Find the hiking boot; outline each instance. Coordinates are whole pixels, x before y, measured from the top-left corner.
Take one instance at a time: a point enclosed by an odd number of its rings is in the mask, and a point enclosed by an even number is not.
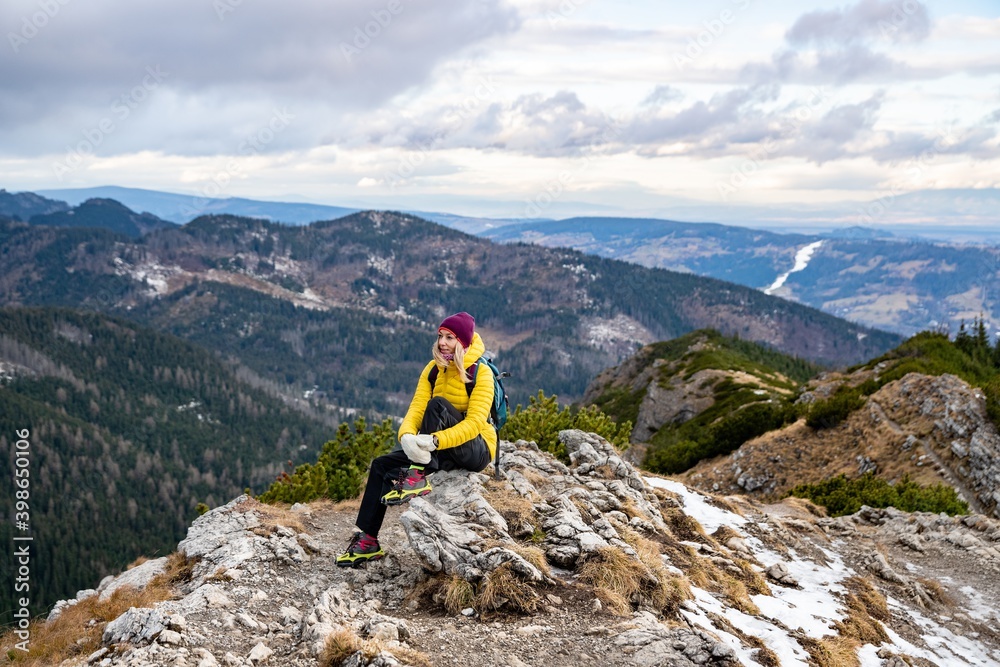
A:
[[[423,467],[411,466],[409,468],[401,472],[399,477],[393,485],[392,489],[382,497],[382,502],[387,505],[399,505],[407,502],[414,497],[426,495],[432,491],[432,487],[425,474]]]
[[[339,555],[336,559],[337,566],[353,567],[372,560],[378,560],[385,556],[385,553],[380,546],[377,538],[370,536],[363,532],[359,531],[354,534],[345,552]]]

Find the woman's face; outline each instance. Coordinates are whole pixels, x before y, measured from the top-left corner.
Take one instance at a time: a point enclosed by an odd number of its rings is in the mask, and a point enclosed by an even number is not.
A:
[[[438,334],[438,347],[440,352],[444,355],[453,355],[459,343],[458,340],[452,332],[445,330],[440,330]]]

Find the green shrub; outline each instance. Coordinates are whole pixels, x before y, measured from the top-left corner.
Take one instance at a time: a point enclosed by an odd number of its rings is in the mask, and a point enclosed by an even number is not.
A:
[[[755,403],[746,406],[711,426],[706,438],[709,456],[729,453],[737,449],[744,443],[767,432],[780,428],[786,423],[794,418],[794,411],[786,403]]]
[[[862,394],[860,388],[841,386],[830,398],[814,402],[808,411],[807,425],[816,430],[832,428],[840,424],[854,411],[864,406],[866,399]]]
[[[282,473],[258,499],[266,503],[280,502],[284,503],[307,502],[322,497],[338,500],[354,498],[360,493],[369,466],[372,459],[389,451],[395,443],[396,429],[388,418],[368,430],[364,418],[360,417],[354,422],[353,429],[349,423],[341,423],[334,439],[325,443],[315,464],[304,464],[297,467],[292,474]]]
[[[805,484],[797,486],[790,491],[789,495],[808,499],[825,507],[831,516],[841,516],[856,513],[863,505],[880,508],[892,506],[902,511],[911,512],[917,511],[938,513],[944,512],[950,515],[963,515],[969,512],[968,504],[959,498],[954,488],[940,483],[924,487],[915,483],[906,475],[895,485],[869,472],[857,478],[849,479],[843,474],[815,484]]]
[[[728,413],[708,423],[706,418],[717,414],[720,406],[732,406],[733,403],[720,402],[711,409],[677,427],[665,429],[653,439],[654,446],[649,449],[643,465],[648,470],[662,474],[678,474],[687,470],[703,459],[715,456],[728,454],[750,440],[794,421],[798,415],[797,408],[786,401],[774,399],[764,402],[737,404]]]
[[[628,446],[632,425],[631,420],[617,424],[596,406],[592,406],[574,411],[568,406],[560,408],[555,395],[546,397],[540,389],[538,395],[529,398],[529,405],[526,409],[519,405],[515,408],[501,432],[501,437],[507,441],[523,440],[535,442],[541,450],[549,452],[564,462],[568,462],[568,456],[563,445],[558,438],[559,431],[567,429],[577,429],[598,434],[621,449]]]

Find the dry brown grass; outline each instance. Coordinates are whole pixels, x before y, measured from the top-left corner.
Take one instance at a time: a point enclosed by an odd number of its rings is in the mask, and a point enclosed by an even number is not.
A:
[[[619,531],[625,541],[635,550],[640,561],[656,577],[658,584],[649,591],[650,600],[654,607],[669,615],[676,613],[681,603],[685,600],[693,597],[687,577],[672,575],[665,565],[658,544],[651,540],[630,529],[624,528]]]
[[[661,536],[658,542],[662,552],[674,566],[684,571],[686,578],[691,584],[703,588],[707,587],[710,580],[705,566],[711,564],[701,558],[691,546],[681,543],[671,536]]]
[[[631,614],[633,598],[637,598],[644,589],[649,593],[655,588],[654,582],[658,582],[644,565],[616,548],[607,547],[598,549],[597,554],[586,561],[579,570],[579,580],[594,587],[595,595],[614,612],[623,615]]]
[[[847,614],[845,619],[834,624],[839,633],[831,638],[826,638],[818,641],[799,638],[799,642],[804,646],[818,667],[858,667],[860,662],[857,656],[857,649],[864,644],[872,644],[877,646],[890,640],[878,621],[888,621],[890,616],[885,599],[868,580],[855,576],[845,580],[844,584],[848,591],[845,599]]]
[[[544,475],[536,469],[532,468],[523,469],[519,468],[519,471],[522,475],[531,485],[537,489],[541,489],[549,487],[551,484],[550,480]]]
[[[807,499],[793,496],[789,496],[781,500],[781,504],[786,506],[795,510],[801,515],[823,518],[827,516],[827,512],[826,508],[816,504]]]
[[[319,658],[319,664],[323,667],[339,667],[343,662],[363,648],[364,641],[352,631],[345,627],[340,627],[330,634],[325,641],[323,650]]]
[[[260,527],[266,535],[272,532],[279,526],[284,526],[298,533],[307,532],[300,514],[290,511],[290,505],[279,503],[274,505],[263,503],[251,497],[236,507],[238,511],[246,512],[253,511],[259,516],[262,524]],[[255,533],[260,533],[260,530],[254,530]]]
[[[680,496],[676,493],[664,488],[655,486],[651,488],[654,496],[668,507],[676,507],[681,505]],[[650,475],[654,477],[658,475]],[[648,475],[651,473],[644,473]]]
[[[480,584],[476,600],[476,608],[482,612],[494,611],[504,609],[508,609],[517,613],[534,613],[539,607],[542,597],[534,590],[533,586],[516,575],[513,571],[510,563],[506,563],[486,575]]]
[[[838,635],[831,638],[820,640],[820,644],[824,647],[825,651],[826,662],[819,663],[821,667],[860,667],[860,661],[856,653],[862,644],[854,638]]]
[[[150,560],[147,556],[143,555],[144,556],[140,556],[126,566],[126,571],[134,568]]]
[[[30,638],[29,651],[24,652],[14,648],[19,639],[12,629],[0,634],[0,646],[11,662],[28,667],[40,667],[58,664],[67,659],[89,655],[100,647],[102,634],[106,625],[132,607],[152,608],[156,603],[173,598],[173,584],[190,577],[193,563],[177,552],[169,555],[165,572],[153,579],[145,588],[123,587],[117,589],[103,601],[96,595],[64,609],[57,618],[50,623],[43,619],[33,620],[29,626]]]
[[[738,516],[743,516],[743,513],[734,503],[727,499],[719,496],[710,495],[706,495],[706,499],[709,504],[729,512]]]
[[[459,577],[453,575],[444,586],[443,597],[443,604],[445,608],[449,613],[456,614],[467,608],[472,607],[476,600],[476,595],[475,590],[471,583]]]
[[[357,498],[337,501],[324,497],[311,501],[307,505],[312,512],[338,512],[343,511],[347,512],[356,511],[360,508],[361,494]]]
[[[706,533],[698,521],[684,512],[681,508],[671,507],[666,507],[661,510],[662,517],[669,527],[673,535],[679,540],[691,542],[700,542],[708,544],[714,544],[714,542]]]
[[[759,610],[750,598],[750,595],[763,594],[770,595],[771,591],[765,579],[745,560],[737,558],[732,561],[739,574],[730,573],[707,558],[702,557],[691,547],[685,544],[680,544],[668,538],[662,538],[660,543],[672,564],[684,571],[687,583],[725,596],[732,605],[748,614],[758,614]],[[702,542],[718,547],[716,541],[702,532],[703,537]]]
[[[339,667],[348,659],[360,651],[367,663],[383,652],[391,654],[404,664],[416,667],[433,667],[428,657],[423,653],[404,646],[396,646],[389,648],[377,640],[364,640],[348,628],[342,626],[329,635],[325,641],[324,648],[319,657],[319,666],[324,667]]]
[[[531,500],[520,495],[508,487],[493,480],[489,481],[483,495],[486,500],[507,522],[509,527],[513,530],[519,529],[523,526],[536,526],[538,522],[538,516]]]
[[[955,607],[955,602],[947,592],[945,588],[937,580],[921,577],[916,580],[922,584],[927,593],[936,601],[949,607]]]
[[[742,535],[730,527],[723,524],[710,536],[720,544],[724,545],[729,540],[734,537],[741,539],[744,539]]]
[[[749,594],[754,595],[772,595],[772,592],[765,578],[761,573],[754,569],[751,563],[741,558],[736,558],[733,562],[738,567],[742,574],[739,578],[745,585]]]
[[[595,516],[592,512],[593,506],[588,503],[584,497],[580,495],[576,495],[571,498],[571,502],[579,512],[584,523],[589,526],[593,524],[595,520]]]
[[[743,582],[733,577],[719,568],[716,569],[717,576],[715,589],[722,594],[732,606],[747,614],[756,616],[760,614],[760,610],[753,602],[750,598],[746,587]]]

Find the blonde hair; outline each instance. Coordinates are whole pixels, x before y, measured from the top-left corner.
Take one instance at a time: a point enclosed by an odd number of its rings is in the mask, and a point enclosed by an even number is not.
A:
[[[453,361],[459,371],[459,376],[464,383],[469,383],[471,380],[465,367],[464,360],[465,349],[459,341],[455,348],[454,357]],[[442,372],[451,363],[443,357],[439,349],[436,340],[432,348],[432,356]]]

